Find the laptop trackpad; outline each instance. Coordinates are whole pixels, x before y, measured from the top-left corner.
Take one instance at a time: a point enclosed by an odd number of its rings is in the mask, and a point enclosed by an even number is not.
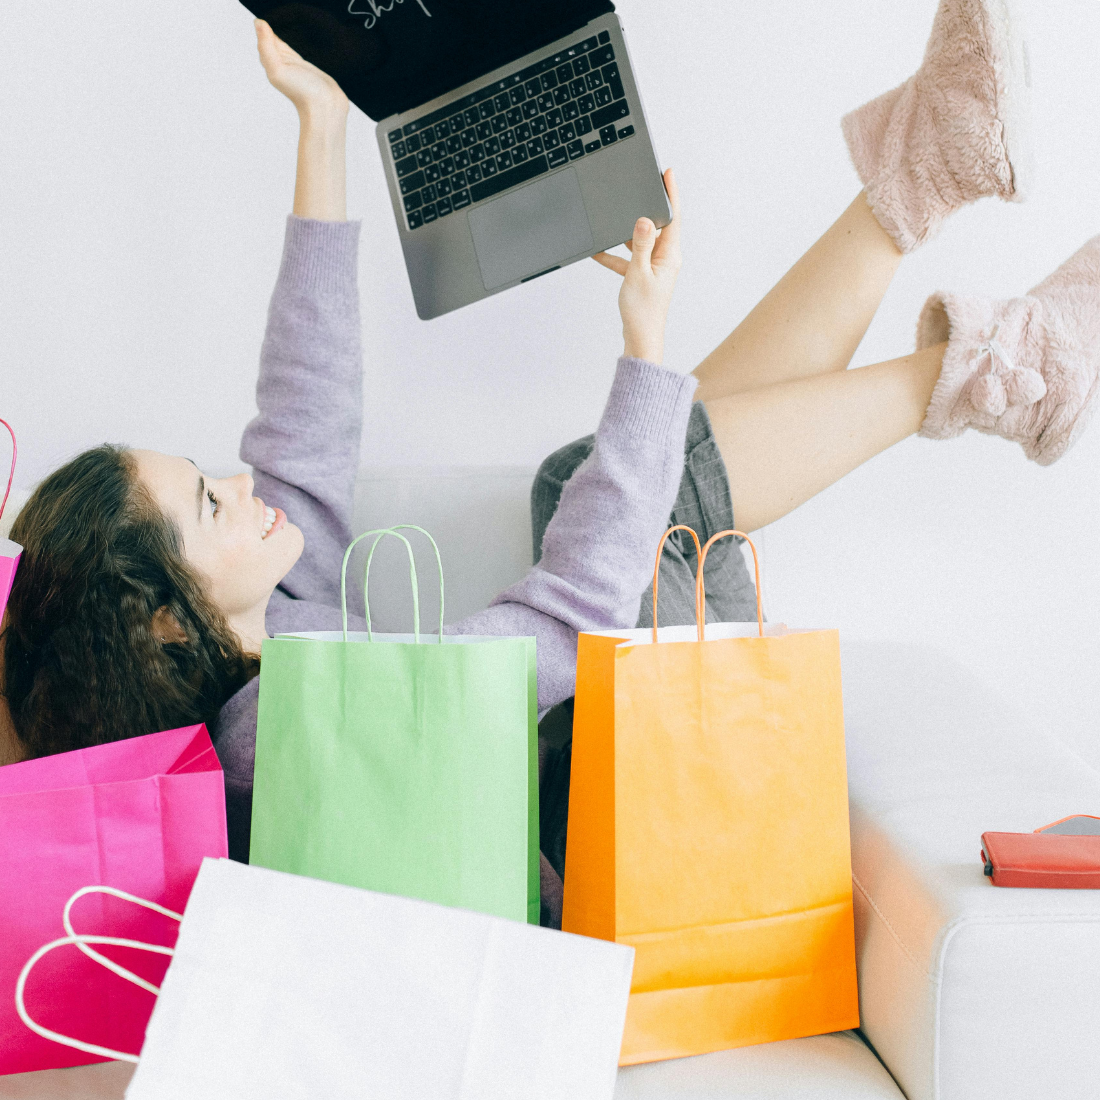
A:
[[[543,271],[595,247],[576,172],[572,167],[473,210],[468,217],[486,291]]]

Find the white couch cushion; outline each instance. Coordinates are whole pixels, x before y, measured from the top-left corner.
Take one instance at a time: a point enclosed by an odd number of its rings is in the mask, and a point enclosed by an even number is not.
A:
[[[374,468],[361,471],[357,483],[353,531],[357,533],[395,524],[415,524],[429,531],[440,546],[446,585],[446,619],[449,624],[484,608],[499,592],[523,577],[532,564],[530,492],[535,470],[518,467],[455,467],[447,468]],[[371,572],[371,609],[377,630],[393,632],[408,632],[412,611],[408,565],[404,548],[394,540],[387,540],[380,546]],[[437,582],[433,557],[425,539],[413,536],[421,593],[421,624],[429,624],[438,617]],[[359,579],[367,547],[363,544],[355,561]]]
[[[903,1100],[902,1094],[869,1048],[851,1031],[822,1036],[764,1044],[699,1056],[620,1069],[614,1100],[809,1100]]]
[[[901,1093],[867,1047],[850,1032],[765,1045],[674,1061],[620,1069],[616,1100],[783,1100],[903,1100]],[[134,1067],[121,1062],[101,1065],[0,1077],[0,1100],[121,1100]]]
[[[936,653],[908,648],[847,643],[843,648],[862,1029],[911,1100],[1093,1099],[1100,1094],[1100,891],[994,888],[984,876],[979,856],[982,831],[1026,831],[1073,813],[1100,813],[1100,776],[1043,729],[1041,716],[1009,712],[961,667]],[[1021,645],[1042,643],[1021,631]]]

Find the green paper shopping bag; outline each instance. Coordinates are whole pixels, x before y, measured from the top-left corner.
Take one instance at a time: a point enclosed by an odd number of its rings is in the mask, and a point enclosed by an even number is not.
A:
[[[537,924],[540,916],[538,817],[537,706],[534,639],[443,635],[443,570],[435,542],[441,594],[438,636],[420,637],[417,578],[412,549],[400,529],[423,530],[405,525],[362,535],[347,548],[342,577],[344,631],[281,635],[263,642],[251,834],[250,862],[264,867]],[[370,564],[379,541],[388,534],[400,539],[408,550],[414,601],[414,635],[385,635],[371,630],[368,592]],[[353,546],[374,535],[365,573],[367,633],[347,632],[346,571]]]

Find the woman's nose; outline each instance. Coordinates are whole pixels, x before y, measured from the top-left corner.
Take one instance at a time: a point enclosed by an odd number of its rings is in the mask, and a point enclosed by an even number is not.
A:
[[[242,502],[252,499],[254,487],[254,479],[248,474],[242,473],[233,479],[236,483],[237,493]]]

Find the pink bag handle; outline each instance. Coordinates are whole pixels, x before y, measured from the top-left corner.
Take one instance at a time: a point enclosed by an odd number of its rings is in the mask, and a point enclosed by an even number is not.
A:
[[[757,619],[759,636],[763,638],[764,632],[759,561],[757,550],[751,539],[741,531],[728,530],[717,533],[708,540],[705,546],[701,547],[698,536],[693,529],[685,525],[676,525],[668,529],[661,538],[657,551],[653,585],[653,643],[658,644],[658,625],[657,604],[660,562],[665,542],[674,531],[683,530],[690,533],[695,544],[698,561],[696,579],[696,612],[698,641],[705,641],[705,594],[704,567],[707,554],[714,543],[725,537],[733,536],[743,538],[748,544],[753,554],[757,600]]]
[[[29,1029],[46,1039],[97,1056],[138,1064],[138,1056],[78,1040],[46,1028],[32,1019],[26,1009],[24,995],[26,982],[32,969],[43,956],[60,947],[74,945],[85,954],[118,975],[155,994],[159,994],[159,988],[91,948],[89,944],[120,946],[170,956],[174,956],[174,949],[124,938],[79,934],[73,931],[70,916],[72,906],[80,897],[93,893],[108,894],[152,910],[178,921],[182,921],[182,915],[157,904],[109,886],[88,886],[77,891],[67,902],[63,914],[63,923],[68,935],[44,945],[35,952],[20,972],[15,989],[15,1005],[20,1018]]]
[[[17,444],[15,434],[10,425],[4,420],[0,418],[0,423],[5,427],[11,436],[12,442],[12,457],[10,471],[5,492],[2,501],[0,501],[0,518],[2,518],[5,507],[9,497],[13,481],[17,457]]]

